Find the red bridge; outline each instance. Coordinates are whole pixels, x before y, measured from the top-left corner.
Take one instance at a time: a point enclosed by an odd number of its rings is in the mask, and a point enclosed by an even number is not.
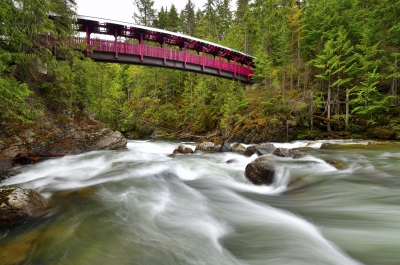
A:
[[[254,57],[246,54],[220,45],[177,33],[153,28],[112,21],[113,22],[99,22],[98,19],[88,17],[78,16],[76,20],[77,31],[86,33],[86,37],[75,37],[76,44],[86,44],[86,55],[96,61],[126,63],[169,68],[200,73],[224,78],[237,80],[247,83],[252,83],[251,76],[254,72]],[[110,40],[90,37],[91,34],[101,34],[113,36],[113,40]],[[145,44],[145,41],[152,43],[153,46]],[[155,46],[154,43],[158,43],[159,47]]]

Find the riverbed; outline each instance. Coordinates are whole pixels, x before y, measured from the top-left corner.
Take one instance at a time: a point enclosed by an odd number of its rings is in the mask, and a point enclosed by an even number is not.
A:
[[[49,199],[52,205],[51,211],[39,218],[18,223],[0,230],[0,264],[65,264],[194,265],[245,264],[252,265],[347,264],[394,265],[400,263],[400,142],[347,141],[299,141],[291,143],[274,143],[275,147],[295,148],[305,155],[298,159],[277,157],[271,154],[264,155],[269,162],[277,166],[276,181],[270,186],[256,186],[247,180],[244,173],[246,165],[256,159],[257,155],[247,157],[238,153],[198,152],[188,155],[169,156],[180,143],[171,141],[128,141],[128,151],[97,151],[74,156],[66,156],[19,168],[22,173],[0,183],[0,187],[17,186],[33,189]],[[334,160],[344,166],[340,170],[332,165],[327,160]],[[333,144],[329,149],[320,149],[321,144],[329,142]],[[184,143],[188,147],[195,148],[195,143]]]

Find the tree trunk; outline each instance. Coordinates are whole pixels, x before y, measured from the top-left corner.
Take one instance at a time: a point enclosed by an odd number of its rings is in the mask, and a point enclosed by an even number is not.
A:
[[[346,129],[349,124],[349,95],[348,88],[346,88],[346,113],[345,121]]]
[[[327,107],[327,119],[331,120],[331,92],[330,81],[329,84],[328,90]],[[327,132],[331,132],[331,127],[329,122],[327,125]]]

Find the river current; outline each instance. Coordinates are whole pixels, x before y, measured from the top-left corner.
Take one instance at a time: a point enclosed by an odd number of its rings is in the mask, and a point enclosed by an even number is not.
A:
[[[246,165],[256,159],[257,155],[246,157],[237,153],[217,153],[199,152],[190,155],[168,156],[180,143],[163,141],[128,141],[128,151],[99,151],[48,160],[35,165],[18,168],[22,173],[0,183],[0,187],[17,186],[34,189],[52,202],[51,211],[39,218],[0,228],[0,264],[45,264],[186,265],[233,265],[237,264],[260,265],[289,265],[293,264],[350,265],[355,264],[388,265],[400,264],[400,142],[379,142],[369,146],[367,141],[331,141],[337,145],[331,149],[319,149],[323,141],[283,143],[274,143],[275,147],[296,148],[306,155],[298,159],[276,157],[269,153],[265,158],[277,166],[277,178],[272,186],[255,186],[246,179],[244,172]],[[343,163],[344,168],[340,170],[327,163],[328,158]],[[184,144],[195,149],[194,143]]]

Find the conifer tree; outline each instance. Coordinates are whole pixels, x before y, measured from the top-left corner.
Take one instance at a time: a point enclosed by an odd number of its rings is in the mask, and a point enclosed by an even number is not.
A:
[[[154,9],[154,0],[134,0],[133,2],[135,9],[136,7],[137,12],[134,12],[134,13],[133,17],[136,24],[146,26],[152,26],[156,17],[156,9]]]

